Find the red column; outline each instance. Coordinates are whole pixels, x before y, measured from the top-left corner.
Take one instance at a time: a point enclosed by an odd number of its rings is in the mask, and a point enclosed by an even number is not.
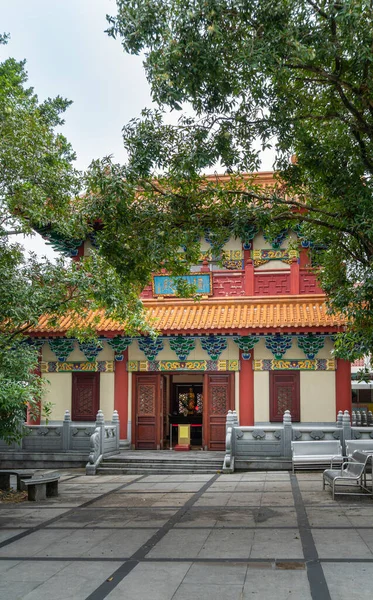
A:
[[[348,361],[340,359],[337,359],[336,380],[336,412],[348,410],[351,415],[352,409],[351,377],[351,363]]]
[[[41,401],[37,401],[37,415],[35,420],[31,418],[31,414],[29,408],[29,404],[27,407],[26,425],[40,425],[41,421],[41,417],[42,405]],[[41,368],[42,354],[42,350],[41,347],[38,351],[38,364],[35,370],[34,369],[34,374],[40,377],[41,377]]]
[[[294,257],[290,266],[290,290],[291,294],[299,294],[300,290],[300,266],[297,258]]]
[[[254,264],[251,258],[250,258],[246,261],[245,259],[245,263],[244,286],[244,292],[246,296],[253,296],[254,294]],[[246,250],[245,253],[246,255]]]
[[[254,382],[253,359],[253,351],[252,351],[250,360],[244,360],[242,357],[242,352],[240,349],[240,361],[239,384],[239,419],[240,425],[247,426],[254,425]]]
[[[120,422],[120,439],[127,439],[128,415],[128,375],[127,371],[128,349],[123,352],[123,361],[115,361],[114,388],[114,409],[118,411]]]

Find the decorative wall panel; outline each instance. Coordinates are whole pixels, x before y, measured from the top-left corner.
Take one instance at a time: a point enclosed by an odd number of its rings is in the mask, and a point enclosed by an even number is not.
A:
[[[107,361],[81,362],[41,362],[41,373],[52,373],[75,372],[114,372],[114,361]]]
[[[298,359],[294,360],[276,359],[262,359],[258,360],[254,359],[253,364],[253,369],[256,371],[290,370],[301,371],[334,371],[336,368],[336,363],[335,359]]]
[[[153,415],[155,414],[155,402],[154,385],[140,384],[138,387],[138,416]]]
[[[166,275],[153,275],[153,294],[156,296],[173,296],[177,295],[174,278]],[[191,285],[195,285],[197,293],[204,295],[211,295],[212,291],[211,277],[211,273],[198,273],[200,274],[181,276],[178,278],[185,281]]]
[[[286,273],[274,273],[256,272],[254,275],[254,295],[264,296],[268,296],[290,294],[290,272]]]
[[[174,371],[231,371],[240,371],[240,361],[236,360],[198,360],[176,361],[168,360],[170,361],[128,361],[127,366],[127,370],[131,372],[153,372],[161,371],[165,372]]]
[[[296,250],[278,249],[256,249],[252,251],[252,258],[254,262],[254,266],[257,267],[262,265],[272,260],[281,261],[288,264],[292,264],[293,258],[298,258],[299,254]]]

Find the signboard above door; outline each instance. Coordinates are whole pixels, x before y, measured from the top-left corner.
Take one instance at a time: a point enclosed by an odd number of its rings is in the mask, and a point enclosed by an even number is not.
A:
[[[153,275],[153,295],[158,296],[176,296],[176,279],[167,275]],[[208,296],[212,294],[211,273],[198,273],[190,275],[181,276],[177,279],[185,280],[188,284],[196,286],[196,292],[199,294]]]

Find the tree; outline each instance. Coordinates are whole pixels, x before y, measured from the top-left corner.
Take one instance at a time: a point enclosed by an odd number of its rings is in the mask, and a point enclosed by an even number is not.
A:
[[[77,195],[84,189],[83,177],[74,167],[75,155],[68,141],[55,129],[63,124],[62,115],[70,103],[60,97],[40,103],[32,89],[26,87],[27,76],[23,62],[8,59],[0,64],[0,333],[0,439],[15,440],[23,433],[18,424],[24,419],[26,404],[35,415],[43,392],[42,380],[35,373],[37,362],[37,345],[28,343],[27,332],[44,315],[48,315],[51,322],[68,311],[74,317],[70,335],[91,336],[95,334],[94,321],[87,327],[82,320],[89,310],[105,310],[120,321],[126,321],[129,327],[137,322],[139,313],[138,289],[126,290],[110,263],[96,253],[78,264],[66,260],[63,255],[54,262],[38,258],[33,254],[27,257],[16,237],[19,233],[31,234],[34,228],[60,241],[65,249],[74,248],[92,232],[94,225],[74,208],[74,197],[77,204],[84,201]],[[0,42],[7,42],[6,36],[2,36]]]
[[[191,257],[196,251],[195,239],[202,229],[208,229],[215,237],[217,248],[227,231],[242,236],[254,224],[273,233],[297,226],[304,240],[309,240],[313,263],[321,266],[320,276],[331,310],[344,313],[348,322],[347,332],[337,340],[338,355],[351,359],[373,350],[373,220],[372,197],[373,152],[373,8],[371,0],[131,0],[117,0],[117,15],[109,18],[109,35],[120,38],[125,51],[133,54],[145,53],[144,66],[158,110],[144,110],[141,119],[131,121],[124,129],[124,141],[129,154],[128,164],[123,168],[96,163],[94,176],[99,194],[125,177],[127,188],[122,205],[131,206],[129,184],[141,186],[147,209],[152,210],[152,201],[164,217],[165,236],[180,237]],[[258,139],[264,149],[272,145],[276,152],[277,185],[265,194],[249,180],[242,180],[236,173],[259,168],[259,156],[254,144]],[[200,173],[217,164],[234,175],[223,190],[219,180],[205,184]],[[180,110],[190,105],[195,116],[182,115],[175,127],[164,122],[164,109]],[[178,262],[170,240],[166,239],[167,268]],[[161,219],[155,207],[149,219]],[[294,153],[298,159],[290,164],[289,157]]]

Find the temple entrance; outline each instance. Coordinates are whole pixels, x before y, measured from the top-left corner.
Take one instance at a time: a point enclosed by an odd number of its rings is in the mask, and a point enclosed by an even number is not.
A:
[[[190,444],[192,450],[224,450],[225,444],[225,424],[227,411],[234,409],[234,373],[178,373],[135,373],[133,379],[133,397],[132,401],[133,419],[132,439],[136,449],[147,449],[151,450],[172,448],[178,443],[178,431],[179,425],[190,425]]]
[[[172,377],[172,384],[170,402],[169,427],[169,446],[174,447],[178,442],[178,425],[186,424],[190,426],[190,441],[191,449],[199,449],[203,447],[203,375],[191,376],[191,380],[180,382],[178,376]],[[200,377],[200,382],[196,381]]]

